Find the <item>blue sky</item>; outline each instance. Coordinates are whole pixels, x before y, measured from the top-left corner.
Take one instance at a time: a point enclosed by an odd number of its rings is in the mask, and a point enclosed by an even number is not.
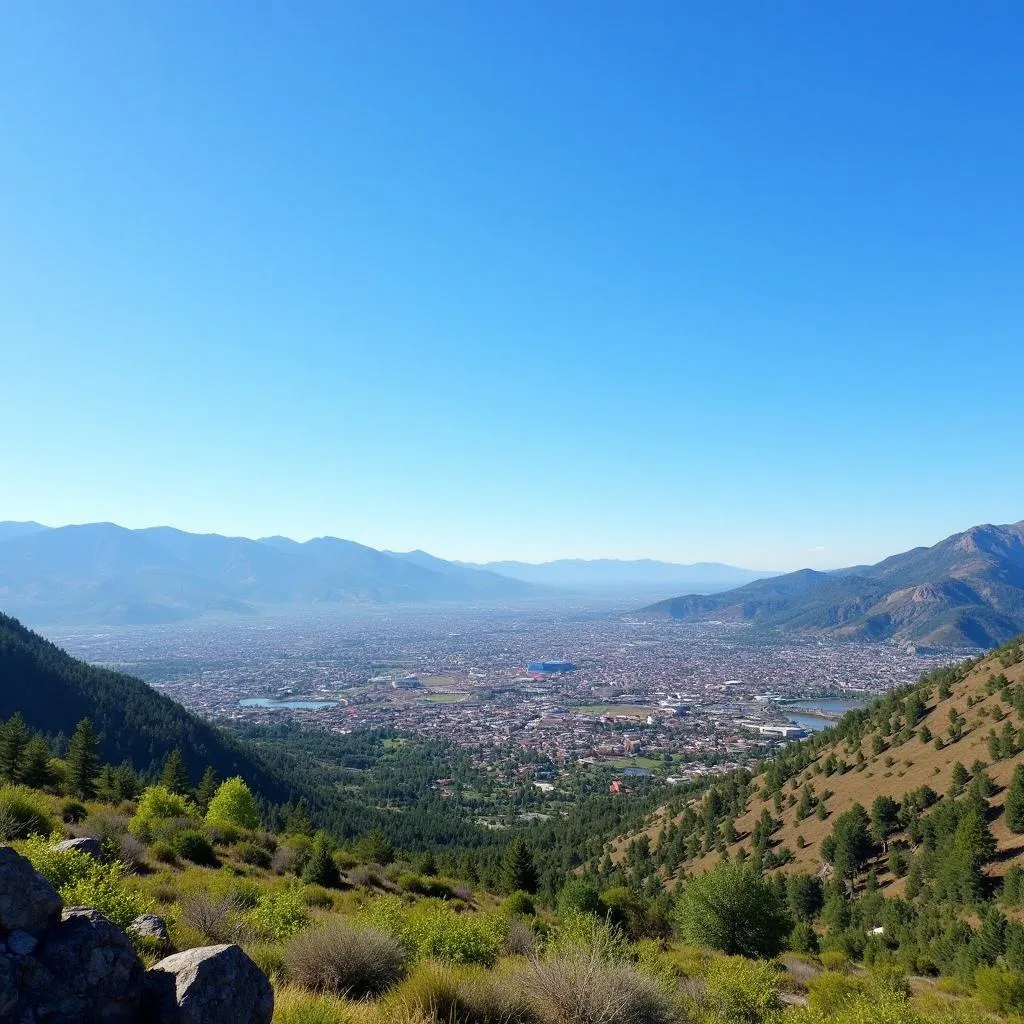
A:
[[[0,482],[0,517],[57,523],[103,520],[237,534],[341,535],[380,547],[413,548],[466,559],[598,556],[715,559],[774,569],[864,562],[980,522],[1024,519],[1020,374],[1024,359],[1024,9],[1017,2],[503,2],[473,3],[21,2],[4,5],[0,46],[0,425],[6,439]]]

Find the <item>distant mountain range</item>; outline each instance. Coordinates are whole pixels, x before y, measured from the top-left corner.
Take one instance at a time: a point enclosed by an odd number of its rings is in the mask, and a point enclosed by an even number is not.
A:
[[[952,536],[931,547],[922,547],[889,557],[877,564],[824,572],[805,569],[711,595],[692,594],[661,601],[642,610],[646,613],[686,621],[716,620],[745,621],[788,630],[814,631],[842,637],[903,641],[924,646],[991,648],[1024,631],[1024,521],[1009,526],[980,525]]]
[[[259,540],[192,534],[166,527],[132,530],[108,523],[49,528],[33,523],[0,523],[0,609],[36,625],[75,624],[133,624],[180,621],[215,613],[253,614],[267,607],[355,604],[418,603],[441,601],[510,601],[545,595],[543,588],[488,571],[469,568],[419,552],[387,553],[350,541],[326,537],[299,543],[279,536]]]
[[[736,586],[778,574],[740,568],[716,562],[681,564],[646,559],[634,560],[599,559],[562,559],[541,563],[532,563],[513,561],[498,561],[486,563],[458,563],[467,567],[485,570],[530,583],[584,590],[687,586],[707,593]]]

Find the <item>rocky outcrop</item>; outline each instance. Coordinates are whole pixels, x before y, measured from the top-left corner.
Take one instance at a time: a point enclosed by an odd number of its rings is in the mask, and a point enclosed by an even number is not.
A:
[[[170,938],[166,922],[160,916],[150,913],[144,913],[135,918],[128,927],[129,934],[148,941],[160,947],[165,952],[170,946]]]
[[[267,978],[238,945],[222,945],[188,950],[172,955],[157,963],[146,975],[144,1001],[145,1018],[155,1024],[270,1024],[273,1013],[273,992]]]
[[[96,910],[80,906],[63,909],[57,892],[28,862],[9,847],[0,847],[0,1024],[260,1024],[271,1024],[274,998],[268,979],[240,948],[232,945],[200,948],[169,956],[146,972],[128,936]],[[166,923],[154,915],[141,915],[130,927],[134,934],[167,943]]]

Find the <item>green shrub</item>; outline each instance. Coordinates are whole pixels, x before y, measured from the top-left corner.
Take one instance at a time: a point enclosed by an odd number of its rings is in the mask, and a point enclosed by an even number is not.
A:
[[[986,1009],[1000,1013],[1024,1013],[1024,976],[1015,971],[1005,971],[990,967],[984,967],[977,970],[975,974],[975,985],[978,999]]]
[[[282,888],[261,891],[257,904],[246,914],[246,919],[262,938],[283,941],[296,934],[309,924],[309,914],[302,897],[301,887],[293,884]]]
[[[408,908],[396,897],[385,897],[373,903],[366,916],[368,922],[398,939],[414,957],[421,959],[430,958],[453,964],[478,964],[491,967],[501,953],[506,938],[507,926],[503,919],[493,915],[458,913],[448,904],[435,899],[425,899]]]
[[[865,990],[862,982],[846,974],[827,971],[808,982],[808,1005],[811,1010],[826,1015],[832,1015],[841,1009],[852,1004]]]
[[[447,1024],[541,1024],[538,1014],[525,993],[522,979],[515,974],[490,972],[479,968],[455,967],[428,962],[417,966],[386,1002],[382,1020],[409,1022],[432,1021]]]
[[[145,842],[152,842],[154,838],[154,827],[157,822],[167,819],[186,818],[197,812],[192,802],[160,785],[149,786],[143,793],[130,826],[131,834]]]
[[[794,926],[789,937],[789,948],[794,952],[815,954],[819,952],[819,941],[812,925],[806,921],[798,921]]]
[[[75,799],[69,798],[61,802],[59,811],[62,821],[69,824],[77,824],[82,822],[88,814],[88,809],[86,805]]]
[[[735,956],[713,958],[704,969],[708,1008],[713,1021],[723,1024],[754,1024],[774,1020],[781,1008],[779,992],[779,976],[771,963]]]
[[[21,785],[5,785],[0,788],[0,842],[25,839],[32,835],[49,835],[53,829],[53,822],[50,814],[48,802],[37,792]]]
[[[59,835],[51,837],[34,836],[25,843],[22,851],[36,870],[54,886],[66,906],[85,906],[98,910],[113,923],[122,929],[126,928],[134,918],[150,909],[150,901],[124,881],[124,866],[118,861],[104,864],[77,850],[58,851],[52,848],[52,843],[59,839]]]
[[[156,841],[150,847],[150,854],[157,862],[173,866],[178,863],[178,856],[175,850],[169,843],[162,841]]]
[[[260,828],[259,810],[254,797],[242,778],[235,777],[226,780],[220,786],[210,802],[206,816],[207,823],[225,826],[234,826],[239,829],[251,831]]]
[[[849,959],[846,953],[841,950],[828,950],[820,954],[821,961],[826,970],[835,972],[844,971],[849,967]]]
[[[308,907],[315,907],[325,909],[331,909],[334,904],[334,898],[330,889],[317,885],[305,884],[302,888],[301,892],[303,901]]]
[[[216,866],[218,862],[214,848],[208,836],[198,829],[185,829],[176,833],[171,840],[171,846],[179,856],[194,863],[204,866]]]
[[[502,908],[503,912],[509,915],[522,916],[533,916],[535,913],[535,907],[530,895],[522,891],[518,891],[507,896],[502,903]]]
[[[243,863],[260,868],[269,868],[272,860],[271,854],[263,846],[251,841],[244,841],[237,846],[237,854]]]
[[[286,985],[275,987],[274,1024],[354,1024],[355,1019],[350,1006],[343,1001],[332,996],[311,994],[296,986]]]
[[[374,929],[353,927],[341,921],[335,921],[326,926],[297,934],[287,944],[284,955],[285,972],[290,980],[311,991],[343,995],[352,1000],[378,996],[395,985],[403,977],[408,953],[403,945],[393,936]]]

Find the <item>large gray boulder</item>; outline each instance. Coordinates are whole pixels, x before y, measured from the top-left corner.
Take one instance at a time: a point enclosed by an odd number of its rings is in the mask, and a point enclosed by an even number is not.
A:
[[[172,955],[160,961],[145,974],[143,1018],[149,1024],[270,1024],[273,1014],[273,992],[267,977],[238,945],[229,944],[192,949]]]
[[[53,886],[34,869],[28,860],[9,847],[0,847],[0,933],[4,936],[13,931],[23,931],[36,938],[42,938],[60,920],[61,900]]]
[[[144,968],[126,935],[97,911],[91,908],[73,907],[65,910],[61,921],[32,957],[20,963],[22,1000],[33,1007],[37,1020],[52,1024],[129,1024],[137,1020],[141,999]]]
[[[53,850],[61,852],[71,851],[83,853],[96,860],[102,860],[102,843],[98,839],[91,837],[77,837],[60,841],[52,846]]]

